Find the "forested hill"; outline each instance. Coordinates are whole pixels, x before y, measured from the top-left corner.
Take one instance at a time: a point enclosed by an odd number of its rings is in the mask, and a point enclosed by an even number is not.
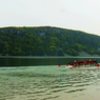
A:
[[[92,35],[84,32],[71,30],[58,28],[52,27],[8,27],[4,28],[0,28],[0,55],[3,56],[76,56],[93,55],[99,55],[100,57],[100,36]]]

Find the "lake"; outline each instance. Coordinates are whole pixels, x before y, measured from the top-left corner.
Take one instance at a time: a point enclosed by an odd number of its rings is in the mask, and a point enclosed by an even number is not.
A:
[[[60,67],[59,67],[55,65],[44,65],[46,66],[40,65],[42,66],[30,66],[10,67],[0,67],[0,100],[100,100],[100,69],[92,66],[92,67],[90,66],[86,68],[82,67],[83,68],[75,68],[71,69],[64,65],[63,65]]]
[[[3,56],[5,57],[0,57],[0,66],[31,66],[46,65],[59,65],[57,64],[65,65],[69,63],[74,61],[75,60],[83,60],[90,59],[95,60],[100,63],[100,57],[7,57]]]

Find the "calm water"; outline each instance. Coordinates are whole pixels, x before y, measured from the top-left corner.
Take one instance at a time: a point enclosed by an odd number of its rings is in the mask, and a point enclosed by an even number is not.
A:
[[[29,66],[44,65],[56,65],[60,64],[65,65],[69,63],[74,61],[75,60],[83,60],[90,59],[95,60],[100,63],[100,57],[0,57],[0,66]]]
[[[35,66],[33,67],[1,67],[0,70],[0,100],[100,100],[100,69],[98,69],[94,67],[82,68],[70,69],[64,66],[60,67],[56,66],[41,66],[35,67]]]

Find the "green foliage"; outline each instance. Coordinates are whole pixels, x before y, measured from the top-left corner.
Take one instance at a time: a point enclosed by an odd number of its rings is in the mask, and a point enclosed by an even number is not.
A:
[[[94,55],[95,54],[100,55],[100,37],[95,35],[88,34],[84,32],[71,30],[58,28],[52,27],[10,27],[6,28],[0,28],[0,55],[4,56],[8,55],[9,56],[62,56],[67,55],[78,56],[80,52],[85,52],[89,54]]]

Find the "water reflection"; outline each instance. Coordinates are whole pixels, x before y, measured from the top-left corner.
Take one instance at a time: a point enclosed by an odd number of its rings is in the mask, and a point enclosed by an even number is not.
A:
[[[83,57],[0,57],[0,62],[3,62],[1,63],[0,64],[0,66],[29,66],[44,65],[59,65],[57,64],[65,65],[69,63],[75,61],[73,60],[78,60],[76,61],[80,60],[84,60],[88,59],[97,60],[95,61],[100,62],[100,57],[92,58],[91,56],[90,58],[88,57],[84,58],[86,57],[81,58]]]

